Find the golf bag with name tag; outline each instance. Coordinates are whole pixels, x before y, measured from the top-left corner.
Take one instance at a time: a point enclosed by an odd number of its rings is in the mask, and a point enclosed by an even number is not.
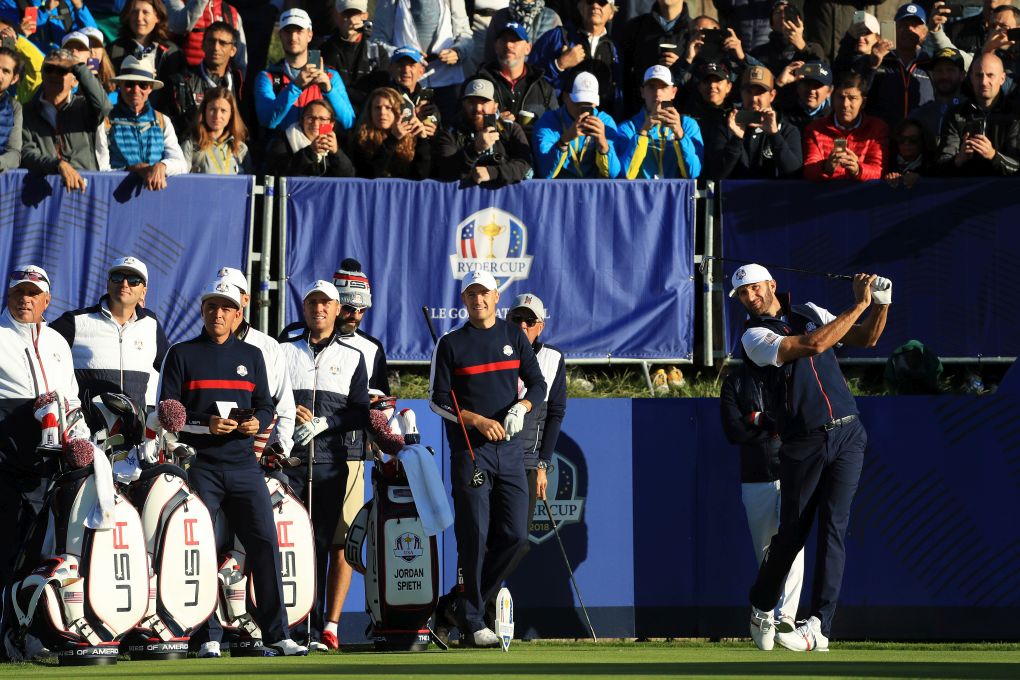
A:
[[[266,476],[266,483],[273,507],[281,561],[281,578],[288,625],[292,628],[300,623],[309,615],[315,599],[315,547],[311,522],[304,506],[285,483],[272,476]],[[249,610],[251,606],[256,606],[253,580],[246,569],[244,546],[236,539],[233,547],[221,560],[218,574],[221,591],[218,606],[218,617],[225,631],[236,636],[231,642],[231,654],[235,656],[262,655],[261,633]],[[217,522],[217,531],[223,532],[226,525],[221,516]]]
[[[426,536],[407,478],[401,465],[394,458],[384,463],[378,460],[372,471],[373,498],[366,503],[354,519],[346,537],[345,558],[354,569],[364,575],[367,608],[372,621],[371,634],[378,650],[425,651],[430,641],[428,622],[435,609],[439,594],[438,550],[436,536]],[[370,429],[374,442],[384,453],[394,456],[407,444],[417,444],[420,439],[412,411],[405,409],[386,419],[384,414],[396,404],[383,404],[381,409],[373,404]],[[367,544],[364,560],[362,548]]]

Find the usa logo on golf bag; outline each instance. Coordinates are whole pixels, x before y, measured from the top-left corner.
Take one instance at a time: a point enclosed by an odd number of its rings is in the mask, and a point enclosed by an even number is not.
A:
[[[513,281],[528,279],[533,257],[527,254],[527,228],[521,220],[512,214],[496,208],[489,208],[473,214],[457,225],[455,232],[455,251],[449,258],[454,279],[461,280],[469,273],[479,269],[490,273],[496,278],[500,292]]]
[[[412,532],[405,532],[399,536],[395,542],[394,549],[394,556],[402,559],[407,562],[412,562],[418,558],[423,554],[422,538],[417,534]]]
[[[579,481],[579,471],[576,465],[558,451],[553,454],[551,461],[553,468],[548,474],[547,498],[556,523],[562,529],[565,525],[582,522],[585,499],[578,496]],[[535,544],[540,544],[554,537],[552,526],[543,503],[537,503],[530,525],[529,540]]]

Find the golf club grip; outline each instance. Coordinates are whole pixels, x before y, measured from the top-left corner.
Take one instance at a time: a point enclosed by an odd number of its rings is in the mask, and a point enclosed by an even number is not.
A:
[[[470,441],[466,427],[456,396],[451,386],[450,392],[457,418],[462,430],[472,461],[475,461],[475,456]],[[422,305],[422,311],[429,329],[434,344],[439,341],[430,316],[428,306]]]
[[[422,305],[422,311],[424,316],[431,336],[434,343],[438,342],[438,337],[433,325],[430,315],[428,306]]]

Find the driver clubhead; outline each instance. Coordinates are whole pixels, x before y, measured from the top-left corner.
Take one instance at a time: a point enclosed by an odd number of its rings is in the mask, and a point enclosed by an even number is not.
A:
[[[476,466],[473,470],[470,483],[470,488],[479,488],[485,484],[485,476],[483,471]]]

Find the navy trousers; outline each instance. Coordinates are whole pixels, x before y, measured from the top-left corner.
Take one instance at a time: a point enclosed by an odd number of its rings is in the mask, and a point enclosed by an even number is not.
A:
[[[485,483],[479,488],[470,488],[473,465],[468,450],[454,451],[451,456],[451,475],[455,515],[454,525],[458,551],[458,564],[463,570],[464,587],[458,612],[461,618],[459,625],[463,634],[470,634],[485,628],[483,597],[501,582],[518,553],[528,542],[528,491],[523,459],[523,447],[518,437],[508,442],[490,442],[474,449],[478,467],[485,473]]]
[[[244,547],[246,556],[245,568],[250,578],[254,578],[254,589],[257,607],[253,615],[267,645],[289,637],[280,576],[281,570],[277,531],[270,498],[262,471],[252,456],[251,464],[243,467],[215,470],[193,466],[189,470],[188,475],[191,486],[207,507],[213,518],[220,509]],[[195,635],[199,640],[222,641],[222,628],[215,614],[208,621],[206,635]]]
[[[5,467],[0,469],[0,518],[4,519],[0,533],[0,595],[4,602],[2,622],[0,620],[0,635],[11,625],[15,625],[13,609],[9,601],[9,591],[14,579],[14,567],[19,553],[33,525],[42,511],[46,493],[51,481],[49,477],[42,477]],[[25,568],[33,569],[39,564],[25,564]]]
[[[326,602],[327,570],[335,533],[342,514],[348,470],[346,459],[335,463],[314,463],[312,490],[312,521],[316,555],[316,580],[315,587],[316,597],[310,616],[311,625],[310,640],[319,642],[324,624],[324,607]],[[308,508],[307,464],[286,471],[291,486]],[[307,626],[303,623],[292,634],[293,639],[303,639]]]
[[[772,611],[778,603],[786,576],[796,556],[804,545],[817,515],[818,521],[817,550],[809,615],[819,617],[822,634],[829,635],[842,583],[846,555],[844,539],[863,464],[867,435],[859,419],[828,431],[816,431],[784,441],[780,455],[781,503],[779,531],[773,538],[750,592],[751,604],[762,611]]]

